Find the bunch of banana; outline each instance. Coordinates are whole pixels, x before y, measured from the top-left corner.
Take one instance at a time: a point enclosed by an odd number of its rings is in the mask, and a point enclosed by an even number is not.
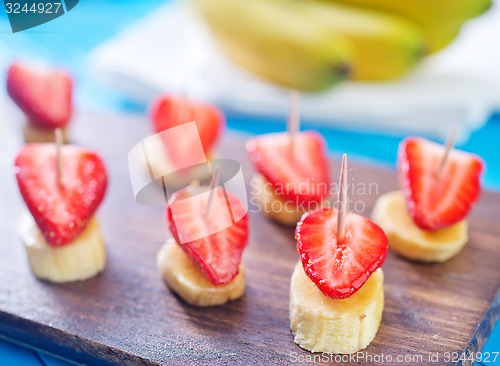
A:
[[[327,3],[340,2],[351,5],[364,6],[389,12],[403,16],[416,22],[421,28],[424,34],[426,42],[426,52],[431,53],[438,51],[450,43],[455,38],[464,22],[485,12],[492,4],[492,0],[325,0]]]
[[[298,12],[280,1],[272,0],[198,0],[199,6],[221,47],[230,59],[251,71],[271,81],[288,87],[313,90],[325,88],[345,78],[348,72],[352,57],[349,45],[342,35],[328,34]]]
[[[237,64],[271,81],[284,86],[306,90],[320,90],[331,86],[347,77],[357,80],[385,80],[399,77],[409,70],[425,54],[437,51],[453,40],[464,21],[483,12],[489,7],[492,0],[267,0],[195,0],[223,52]]]
[[[296,0],[294,5],[300,13],[312,20],[322,28],[324,33],[334,35],[340,34],[347,40],[351,47],[353,57],[351,61],[352,65],[351,78],[357,80],[379,80],[395,78],[401,76],[417,62],[424,53],[424,40],[420,29],[411,21],[403,17],[379,11],[314,0]]]

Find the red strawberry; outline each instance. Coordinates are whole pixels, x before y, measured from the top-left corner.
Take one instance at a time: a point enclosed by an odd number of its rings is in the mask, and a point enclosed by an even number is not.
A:
[[[21,194],[42,233],[50,245],[59,246],[71,243],[84,229],[104,197],[107,184],[107,174],[103,163],[95,152],[80,147],[69,145],[63,146],[61,154],[62,180],[59,185],[57,178],[56,144],[26,144],[17,155],[15,162],[17,169],[17,179]]]
[[[225,118],[223,112],[216,106],[172,95],[162,95],[153,103],[151,111],[154,131],[158,133],[167,129],[189,122],[195,121],[203,147],[206,156],[208,155],[216,142],[225,124]],[[193,137],[186,136],[174,147],[168,145],[170,156],[189,154],[192,145]]]
[[[296,204],[312,202],[321,203],[329,194],[329,187],[328,164],[322,136],[312,131],[296,133],[295,154],[290,153],[290,138],[288,133],[278,133],[259,136],[248,141],[246,148],[250,158],[256,170],[264,176],[273,186],[275,193]]]
[[[23,63],[14,63],[8,68],[7,81],[7,91],[10,96],[29,118],[30,122],[39,127],[44,128],[51,128],[64,127],[68,123],[72,113],[72,81],[70,76],[63,71],[58,69],[42,70]]]
[[[480,193],[480,176],[483,166],[481,159],[475,155],[457,150],[451,150],[440,178],[437,176],[440,164],[445,153],[445,147],[441,145],[422,138],[410,137],[401,142],[398,154],[398,168],[400,187],[406,197],[408,210],[416,225],[425,230],[434,230],[447,227],[462,220],[466,217],[472,206],[478,200]]]
[[[388,240],[382,229],[368,219],[353,213],[346,213],[345,230],[345,236],[341,245],[337,241],[337,211],[332,208],[323,207],[317,210],[309,212],[303,215],[301,221],[297,224],[296,233],[297,245],[303,266],[307,275],[326,296],[337,299],[349,297],[359,289],[367,280],[373,272],[381,266],[385,259],[388,246]]]
[[[248,216],[245,208],[237,197],[227,191],[227,202],[223,190],[219,187],[214,192],[212,209],[207,219],[205,212],[208,199],[208,191],[202,194],[196,194],[191,186],[174,193],[167,208],[167,219],[172,235],[193,262],[197,264],[212,284],[219,285],[229,283],[238,273],[243,251],[247,244],[248,238]]]

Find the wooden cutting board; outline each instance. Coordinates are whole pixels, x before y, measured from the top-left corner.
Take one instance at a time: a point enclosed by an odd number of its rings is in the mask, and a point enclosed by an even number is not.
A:
[[[127,155],[130,148],[149,133],[149,124],[140,118],[94,114],[80,114],[74,124],[73,141],[100,151],[109,168],[110,184],[107,196],[98,213],[109,256],[107,267],[101,275],[86,282],[56,285],[37,280],[30,272],[22,245],[17,234],[17,225],[24,206],[18,191],[11,165],[21,141],[18,123],[8,124],[16,132],[17,140],[5,134],[0,149],[0,335],[29,346],[52,352],[74,361],[91,365],[131,364],[136,365],[285,365],[298,361],[327,364],[325,356],[310,359],[312,354],[299,348],[294,342],[289,328],[288,309],[289,277],[298,259],[292,229],[273,224],[259,214],[250,215],[250,243],[243,258],[247,271],[246,293],[243,298],[220,307],[198,308],[186,304],[165,287],[155,266],[155,256],[167,236],[163,208],[141,206],[135,202],[128,176]],[[384,265],[386,302],[382,323],[376,338],[357,360],[364,364],[385,364],[389,355],[393,364],[473,364],[473,361],[457,362],[462,352],[477,352],[481,349],[500,313],[500,304],[497,292],[500,286],[500,195],[485,191],[470,217],[470,242],[459,255],[443,264],[429,265],[409,262],[389,253]],[[350,183],[357,187],[371,183],[371,191],[356,189],[349,192],[351,200],[366,203],[363,214],[368,217],[378,195],[397,188],[395,172],[351,164]],[[243,136],[227,133],[220,147],[219,154],[240,161],[247,183],[254,174],[244,152]],[[334,176],[339,170],[337,156],[331,163]],[[412,361],[396,357],[413,357]]]

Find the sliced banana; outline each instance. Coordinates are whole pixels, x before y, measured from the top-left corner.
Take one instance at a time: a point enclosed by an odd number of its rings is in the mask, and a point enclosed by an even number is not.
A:
[[[37,127],[28,121],[27,120],[23,127],[23,132],[24,140],[29,143],[31,142],[34,143],[55,142],[55,130],[50,128],[45,128]],[[62,139],[65,144],[69,142],[68,138],[67,127],[61,128],[62,135]]]
[[[467,222],[463,220],[449,227],[443,229],[431,231],[422,230],[415,225],[407,210],[404,196],[401,191],[394,191],[385,194],[378,199],[372,213],[372,219],[376,223],[384,230],[389,240],[389,246],[393,251],[402,256],[409,259],[425,262],[443,262],[455,256],[464,246],[468,242]]]
[[[337,354],[343,354],[354,353],[367,347],[374,338],[381,322],[384,305],[384,295],[383,286],[384,278],[382,269],[377,269],[360,289],[349,298],[341,299],[333,299],[324,295],[308,277],[305,273],[300,260],[296,265],[291,278],[289,311],[290,319],[290,326],[296,343],[301,347],[312,352],[325,352]]]
[[[253,196],[252,201],[264,215],[281,224],[289,226],[296,225],[303,215],[307,210],[299,208],[291,202],[284,199],[275,194],[271,183],[260,174],[256,174],[253,178],[251,183]],[[321,205],[314,205],[314,204],[307,208],[312,211]]]
[[[173,238],[169,238],[161,249],[157,256],[157,266],[164,280],[170,289],[187,302],[193,305],[202,306],[209,306],[220,305],[240,297],[244,294],[245,288],[245,272],[243,267],[240,263],[238,275],[229,283],[222,285],[214,285],[210,282],[199,268],[192,262],[184,251],[177,244]]]
[[[57,283],[69,282],[88,279],[96,275],[104,269],[106,262],[106,250],[103,242],[98,224],[97,218],[93,216],[85,229],[72,243],[59,247],[52,246],[48,244],[31,216],[32,215],[26,214],[22,221],[20,233],[22,241],[24,242],[30,267],[32,271],[38,278]]]

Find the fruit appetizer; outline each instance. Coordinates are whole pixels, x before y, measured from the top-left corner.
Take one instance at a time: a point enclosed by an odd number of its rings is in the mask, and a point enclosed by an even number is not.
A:
[[[225,117],[222,111],[214,105],[172,95],[162,95],[154,102],[151,111],[151,115],[154,132],[158,133],[189,122],[195,122],[199,135],[184,134],[180,139],[169,139],[161,135],[159,139],[150,139],[147,144],[149,165],[153,176],[165,176],[164,181],[167,185],[179,188],[184,187],[194,180],[209,181],[210,173],[205,164],[196,165],[190,169],[178,169],[178,167],[183,166],[182,162],[188,160],[197,160],[197,158],[189,159],[193,154],[197,155],[197,149],[192,148],[201,142],[206,159],[212,158],[215,145],[225,126]],[[176,174],[166,175],[162,172],[170,172],[177,170]]]
[[[238,298],[244,294],[245,284],[245,272],[241,261],[242,253],[248,242],[248,218],[246,209],[235,195],[225,191],[220,187],[210,190],[204,186],[190,185],[172,195],[166,211],[167,221],[173,238],[169,238],[158,254],[157,265],[167,286],[188,303],[199,306],[208,306],[219,305]]]
[[[383,273],[380,267],[385,260],[388,244],[388,239],[382,230],[371,221],[357,214],[346,212],[344,199],[338,208],[323,207],[305,214],[297,225],[295,233],[301,260],[297,263],[291,277],[289,311],[291,328],[295,342],[301,347],[313,352],[325,352],[339,354],[352,353],[367,347],[374,338],[381,322],[384,305]],[[346,182],[345,163],[344,159],[343,170],[343,181]],[[341,191],[346,192],[346,186],[343,182]]]
[[[23,128],[24,137],[26,142],[54,142],[54,129],[61,128],[63,141],[67,142],[67,127],[72,114],[72,93],[73,85],[71,77],[63,70],[55,68],[45,68],[15,61],[8,69],[7,78],[7,92],[13,100],[26,115],[27,120]]]
[[[17,180],[21,194],[31,215],[27,213],[23,219],[20,232],[21,238],[25,245],[29,263],[34,274],[39,278],[53,282],[65,282],[88,279],[105,269],[106,253],[95,212],[104,197],[107,185],[107,174],[103,162],[95,152],[78,146],[47,143],[29,143],[22,148],[15,159],[15,166],[17,170]]]
[[[329,183],[328,162],[325,150],[325,143],[323,138],[319,133],[311,131],[298,132],[298,119],[296,103],[292,93],[292,105],[288,132],[262,135],[251,139],[247,142],[246,149],[250,159],[257,172],[252,181],[254,200],[265,215],[278,222],[285,225],[295,225],[304,213],[315,209],[322,205],[329,197]]]
[[[382,227],[389,238],[390,247],[398,254],[409,259],[427,262],[443,262],[454,256],[461,250],[468,240],[466,216],[480,195],[480,177],[483,167],[482,162],[478,156],[451,148],[451,143],[446,147],[422,138],[408,137],[400,143],[398,155],[398,171],[400,191],[389,192],[378,199],[372,214],[373,220]]]

